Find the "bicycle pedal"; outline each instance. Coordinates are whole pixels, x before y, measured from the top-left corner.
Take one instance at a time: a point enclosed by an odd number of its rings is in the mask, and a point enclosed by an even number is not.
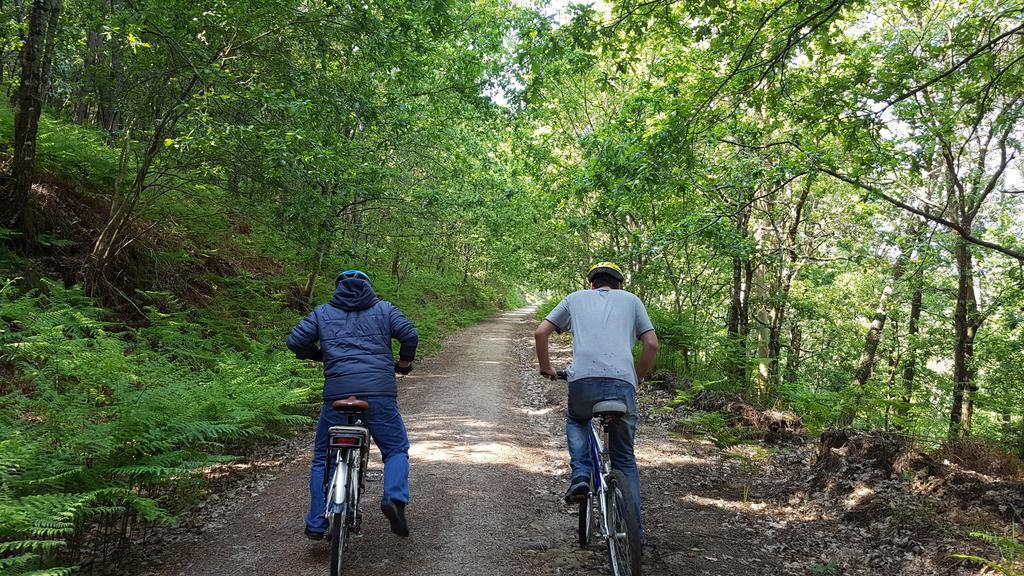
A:
[[[383,476],[383,472],[379,470],[367,470],[363,479],[367,482],[377,482],[381,481]]]

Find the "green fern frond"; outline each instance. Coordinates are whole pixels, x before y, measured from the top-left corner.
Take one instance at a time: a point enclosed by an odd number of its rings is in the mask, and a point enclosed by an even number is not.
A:
[[[78,568],[70,567],[56,567],[52,568],[47,568],[19,574],[16,576],[69,576],[75,572]]]
[[[27,552],[52,552],[60,550],[66,543],[62,540],[40,540],[16,540],[4,542],[0,542],[0,554],[23,554]]]
[[[25,569],[30,564],[37,563],[40,557],[39,555],[30,553],[16,555],[0,558],[0,574],[18,573],[16,571]]]

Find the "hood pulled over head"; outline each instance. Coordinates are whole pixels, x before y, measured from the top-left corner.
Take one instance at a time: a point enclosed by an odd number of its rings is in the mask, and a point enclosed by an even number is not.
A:
[[[369,282],[359,278],[343,278],[337,285],[332,298],[329,303],[332,306],[347,311],[354,311],[363,310],[371,307],[379,301]]]

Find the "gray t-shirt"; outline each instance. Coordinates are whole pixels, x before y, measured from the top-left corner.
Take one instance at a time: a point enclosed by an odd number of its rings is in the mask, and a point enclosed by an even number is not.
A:
[[[641,300],[629,291],[601,288],[576,291],[564,298],[545,318],[561,332],[571,331],[573,335],[573,362],[568,371],[568,381],[591,377],[599,377],[619,379],[638,386],[631,349],[643,333],[655,329]]]

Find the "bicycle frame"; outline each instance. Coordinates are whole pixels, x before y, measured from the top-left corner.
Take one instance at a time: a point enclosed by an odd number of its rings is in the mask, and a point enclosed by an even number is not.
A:
[[[604,444],[593,419],[590,423],[590,448],[592,464],[592,479],[594,486],[594,494],[597,499],[600,516],[600,534],[604,537],[608,537],[608,524],[605,493],[607,489],[605,481],[605,477],[609,470],[609,465],[605,457],[606,455]],[[601,429],[606,425],[602,417],[601,422]]]
[[[354,425],[342,426],[332,426],[329,430],[328,463],[334,462],[325,494],[325,506],[324,515],[329,524],[338,520],[336,516],[345,514],[341,520],[348,523],[353,532],[358,532],[360,526],[358,505],[364,482],[364,476],[368,459],[369,432],[358,419]]]

